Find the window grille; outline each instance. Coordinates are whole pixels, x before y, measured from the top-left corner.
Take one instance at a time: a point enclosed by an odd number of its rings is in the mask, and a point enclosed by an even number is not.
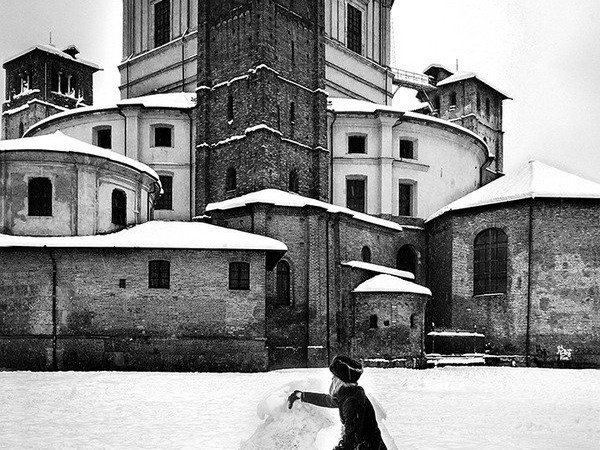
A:
[[[507,235],[501,230],[497,228],[491,228],[483,231],[476,236],[474,243],[474,295],[497,293],[505,293],[507,289],[507,252],[508,242]]]
[[[170,0],[162,0],[154,5],[154,44],[156,48],[170,41]]]
[[[162,260],[150,260],[149,263],[149,288],[168,289],[170,288],[170,261]]]
[[[241,262],[233,262],[229,264],[229,290],[246,290],[250,289],[249,268],[249,263]]]
[[[347,47],[351,50],[359,54],[362,54],[362,12],[358,9],[349,4],[347,6]]]

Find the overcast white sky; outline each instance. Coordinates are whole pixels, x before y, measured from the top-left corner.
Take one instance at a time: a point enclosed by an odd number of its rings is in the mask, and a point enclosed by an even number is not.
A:
[[[600,183],[600,0],[395,0],[393,12],[395,50],[395,64],[400,68],[420,72],[433,61],[454,69],[458,58],[460,70],[473,71],[511,96],[514,100],[504,101],[505,169],[509,173],[518,165],[531,159],[537,159]],[[117,100],[119,79],[116,67],[121,59],[121,0],[0,0],[0,57],[1,61],[35,43],[48,43],[50,33],[57,48],[73,43],[80,47],[81,57],[99,63],[105,70],[95,76],[95,102],[102,103]]]

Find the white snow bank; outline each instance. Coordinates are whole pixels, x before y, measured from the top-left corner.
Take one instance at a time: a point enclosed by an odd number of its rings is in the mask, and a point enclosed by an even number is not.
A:
[[[342,431],[338,409],[320,407],[299,401],[295,402],[291,411],[287,405],[287,397],[295,390],[326,393],[329,389],[322,379],[315,378],[290,382],[268,393],[258,404],[257,413],[262,422],[251,437],[241,444],[240,450],[286,449],[303,450],[331,450],[339,441]],[[368,396],[374,407],[381,432],[385,443],[389,450],[398,450],[383,421],[388,417],[380,404],[369,395]]]
[[[410,293],[421,294],[431,296],[432,294],[428,288],[406,280],[387,274],[380,274],[364,282],[355,288],[353,292],[360,293],[374,293],[378,292],[393,293]]]

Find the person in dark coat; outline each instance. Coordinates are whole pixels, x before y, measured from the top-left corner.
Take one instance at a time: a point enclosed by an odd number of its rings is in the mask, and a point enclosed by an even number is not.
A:
[[[365,393],[363,388],[356,383],[363,372],[361,363],[345,356],[337,356],[332,362],[329,368],[333,375],[332,381],[329,391],[330,395],[296,390],[288,397],[288,408],[292,408],[294,402],[298,400],[319,406],[333,408],[339,408],[340,417],[343,425],[343,436],[334,450],[387,450],[382,438],[376,419],[374,408]]]

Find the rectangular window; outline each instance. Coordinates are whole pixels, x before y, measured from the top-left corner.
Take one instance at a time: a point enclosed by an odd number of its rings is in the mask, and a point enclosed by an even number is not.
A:
[[[412,185],[400,183],[399,188],[399,216],[412,216]]]
[[[172,147],[172,127],[162,127],[158,126],[154,128],[154,147]]]
[[[400,157],[403,159],[414,159],[414,144],[412,141],[403,139],[401,140],[400,141]]]
[[[355,211],[361,212],[365,212],[365,179],[348,179],[346,183],[347,191],[347,207]]]
[[[358,135],[348,136],[348,153],[353,154],[366,154],[366,136]]]
[[[159,178],[163,189],[163,193],[158,199],[155,204],[155,210],[172,210],[172,193],[173,177],[160,175]]]
[[[96,130],[96,141],[95,145],[107,149],[112,149],[112,137],[111,128],[101,128]]]
[[[347,6],[347,47],[351,50],[359,54],[362,54],[362,12],[358,9],[349,4]]]
[[[170,289],[170,261],[162,260],[153,260],[149,262],[149,288]]]
[[[119,279],[119,288],[126,288],[126,279]]]
[[[249,267],[249,263],[241,262],[233,262],[229,264],[229,290],[249,290],[250,288]]]
[[[170,0],[162,0],[154,5],[154,46],[157,47],[162,45],[170,41]]]
[[[29,180],[28,187],[28,216],[52,216],[52,182],[47,178],[33,178]]]

